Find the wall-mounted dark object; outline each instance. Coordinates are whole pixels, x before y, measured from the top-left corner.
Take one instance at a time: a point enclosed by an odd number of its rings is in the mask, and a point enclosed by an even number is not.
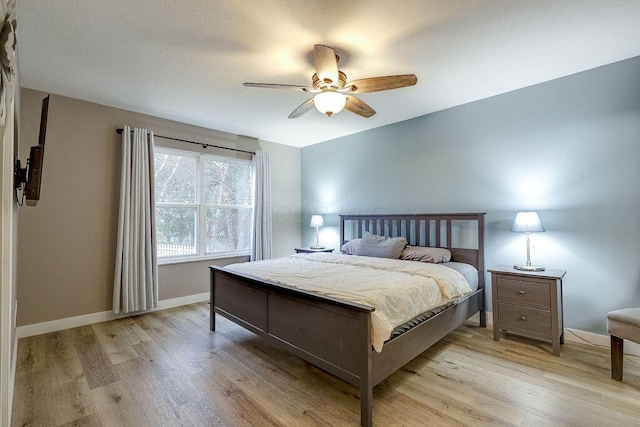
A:
[[[19,205],[22,205],[25,199],[28,206],[35,206],[40,198],[44,152],[44,148],[46,136],[48,109],[50,94],[42,102],[39,138],[38,145],[31,147],[29,157],[27,161],[26,167],[23,168],[19,159],[15,159],[14,176],[14,184],[16,191],[16,195]],[[22,190],[22,198],[17,196]]]

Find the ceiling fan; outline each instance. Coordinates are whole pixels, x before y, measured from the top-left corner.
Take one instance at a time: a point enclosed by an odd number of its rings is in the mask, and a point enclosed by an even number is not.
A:
[[[366,78],[347,82],[347,76],[338,69],[339,57],[331,47],[319,44],[314,46],[314,60],[316,72],[312,77],[312,86],[305,86],[281,84],[257,83],[246,82],[242,85],[249,87],[296,90],[315,94],[313,98],[308,99],[291,113],[287,118],[297,118],[311,109],[315,106],[317,110],[329,117],[345,109],[366,118],[373,116],[376,112],[367,104],[352,94],[382,91],[415,85],[417,81],[416,74],[409,74],[385,76]]]

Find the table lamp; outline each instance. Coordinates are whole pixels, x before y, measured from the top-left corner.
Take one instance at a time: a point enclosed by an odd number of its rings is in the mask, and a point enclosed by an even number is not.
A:
[[[532,266],[530,259],[530,233],[535,232],[544,232],[545,228],[542,224],[538,215],[536,212],[519,212],[516,216],[511,229],[512,232],[522,232],[526,234],[527,258],[525,265],[514,265],[514,268],[518,270],[531,271],[544,271],[546,267],[540,266]]]
[[[310,222],[310,227],[316,228],[316,244],[315,246],[311,246],[311,249],[324,249],[324,247],[319,245],[319,228],[323,226],[324,226],[324,221],[322,216],[320,215],[312,215]]]

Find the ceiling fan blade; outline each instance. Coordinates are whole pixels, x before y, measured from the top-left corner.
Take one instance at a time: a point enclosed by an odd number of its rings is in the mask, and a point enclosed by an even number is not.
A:
[[[347,110],[366,118],[373,116],[376,112],[367,104],[358,98],[354,96],[346,95],[347,100],[344,108]]]
[[[320,80],[329,85],[333,84],[337,86],[339,78],[336,53],[332,48],[324,45],[314,45],[314,60],[316,71],[316,73]]]
[[[258,83],[246,82],[242,85],[248,87],[253,87],[273,89],[278,89],[299,90],[305,92],[319,92],[311,87],[295,85],[280,84]]]
[[[374,92],[400,88],[417,84],[417,78],[415,74],[405,74],[403,75],[396,75],[366,78],[352,81],[347,83],[344,87],[351,93],[361,93]]]
[[[314,107],[314,99],[310,98],[294,110],[294,111],[287,117],[291,119],[299,117],[310,110]]]

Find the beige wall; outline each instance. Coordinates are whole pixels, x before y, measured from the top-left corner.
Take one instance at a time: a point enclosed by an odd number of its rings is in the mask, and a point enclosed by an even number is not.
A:
[[[52,95],[50,102],[41,199],[37,206],[20,208],[18,226],[18,326],[111,310],[120,163],[120,137],[114,130],[124,125],[147,127],[157,134],[247,150],[261,149],[272,154],[272,205],[274,217],[274,256],[288,255],[300,242],[300,149],[202,128],[60,96]],[[159,266],[160,300],[208,292],[208,264],[220,265],[241,260],[237,259],[209,261]],[[21,158],[27,158],[29,146],[37,143],[41,100],[45,93],[23,88],[21,92]],[[184,148],[199,147],[186,144]]]

